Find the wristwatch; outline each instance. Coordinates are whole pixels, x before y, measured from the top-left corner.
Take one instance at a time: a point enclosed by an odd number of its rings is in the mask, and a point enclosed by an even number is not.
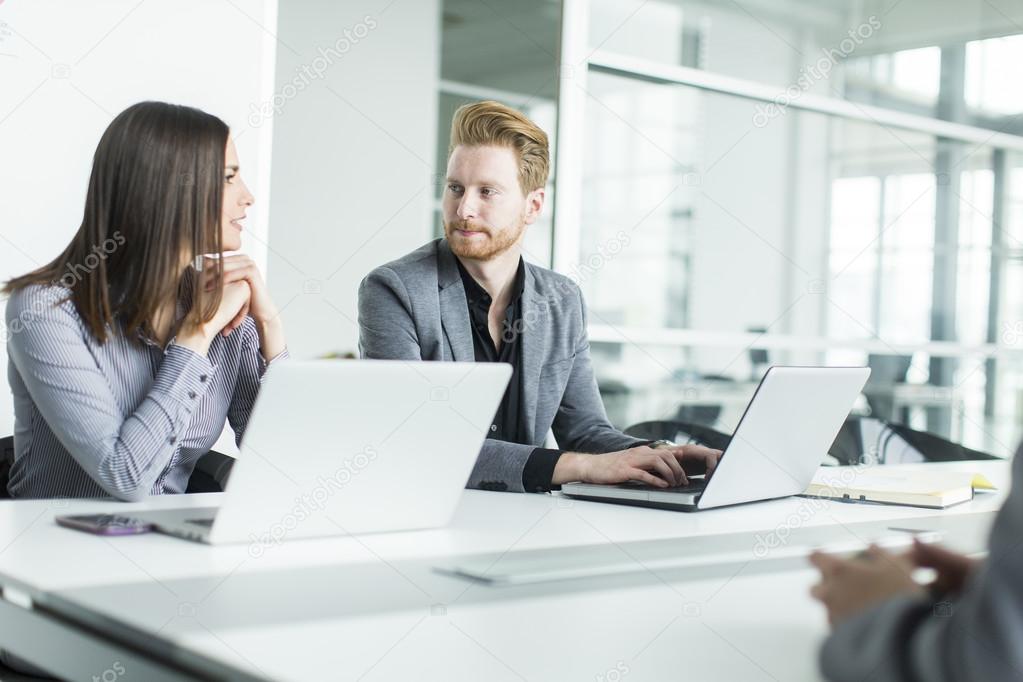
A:
[[[656,449],[666,448],[673,447],[678,447],[678,444],[672,441],[665,439],[659,439],[649,444],[649,447]]]

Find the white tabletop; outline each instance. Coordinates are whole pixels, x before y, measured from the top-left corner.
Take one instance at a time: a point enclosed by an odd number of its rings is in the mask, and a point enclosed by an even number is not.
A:
[[[115,538],[96,537],[55,526],[54,514],[215,505],[217,495],[168,496],[133,505],[91,501],[0,502],[0,579],[39,599],[75,606],[249,672],[271,678],[393,679],[397,677],[451,679],[815,679],[815,649],[826,629],[822,611],[806,594],[815,577],[801,562],[780,568],[758,560],[757,543],[796,546],[816,528],[827,527],[828,541],[869,540],[891,527],[950,525],[949,544],[972,552],[982,547],[987,528],[1008,487],[1008,465],[1003,462],[972,462],[922,466],[983,472],[1000,490],[943,512],[905,507],[861,505],[795,498],[689,514],[570,500],[559,495],[527,495],[466,491],[452,523],[444,529],[286,542],[260,553],[245,545],[210,547],[155,534]],[[634,574],[516,587],[486,587],[434,572],[454,555],[517,552],[604,544],[641,564]],[[681,570],[643,570],[641,551],[650,545],[707,548],[717,541],[749,548],[749,559]]]

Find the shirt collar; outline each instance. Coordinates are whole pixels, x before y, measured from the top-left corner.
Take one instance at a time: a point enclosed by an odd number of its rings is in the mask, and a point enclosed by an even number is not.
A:
[[[455,259],[464,287],[468,304],[473,305],[481,301],[485,301],[489,307],[492,300],[489,294],[471,275],[457,257]],[[525,267],[524,260],[521,256],[513,285],[512,296],[508,305],[516,303],[522,296],[525,286]]]

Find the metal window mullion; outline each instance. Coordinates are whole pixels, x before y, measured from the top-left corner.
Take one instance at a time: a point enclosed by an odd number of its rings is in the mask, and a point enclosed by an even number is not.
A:
[[[786,106],[794,109],[810,111],[895,128],[926,133],[938,137],[981,145],[1023,151],[1023,136],[994,131],[957,122],[888,109],[881,107],[805,92],[787,102]],[[679,84],[770,103],[785,95],[785,86],[766,84],[689,67],[662,64],[648,60],[598,50],[590,58],[590,68],[598,71],[655,82]]]
[[[584,147],[585,141],[586,86],[588,66],[589,0],[563,0],[560,39],[558,52],[557,119],[556,159],[558,183],[554,198],[551,242],[552,248],[552,266],[557,271],[570,274],[577,267],[580,257]]]
[[[1009,174],[1008,155],[1004,150],[994,150],[992,161],[993,177],[991,239],[989,278],[988,320],[986,341],[991,344],[998,344],[998,333],[1001,314],[1001,290],[1004,278],[1004,268],[1006,260],[1005,240],[1002,227],[1005,223],[1006,213],[1008,172]],[[997,410],[997,359],[992,357],[985,360],[985,388],[984,417],[993,419]]]

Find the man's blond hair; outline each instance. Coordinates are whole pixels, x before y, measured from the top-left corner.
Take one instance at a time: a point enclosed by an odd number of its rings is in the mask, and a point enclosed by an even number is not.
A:
[[[519,111],[494,101],[484,101],[476,103],[464,105],[455,112],[452,122],[449,151],[449,156],[456,146],[498,146],[511,148],[515,152],[519,162],[518,177],[523,192],[527,193],[545,186],[549,171],[548,137],[544,131]]]

